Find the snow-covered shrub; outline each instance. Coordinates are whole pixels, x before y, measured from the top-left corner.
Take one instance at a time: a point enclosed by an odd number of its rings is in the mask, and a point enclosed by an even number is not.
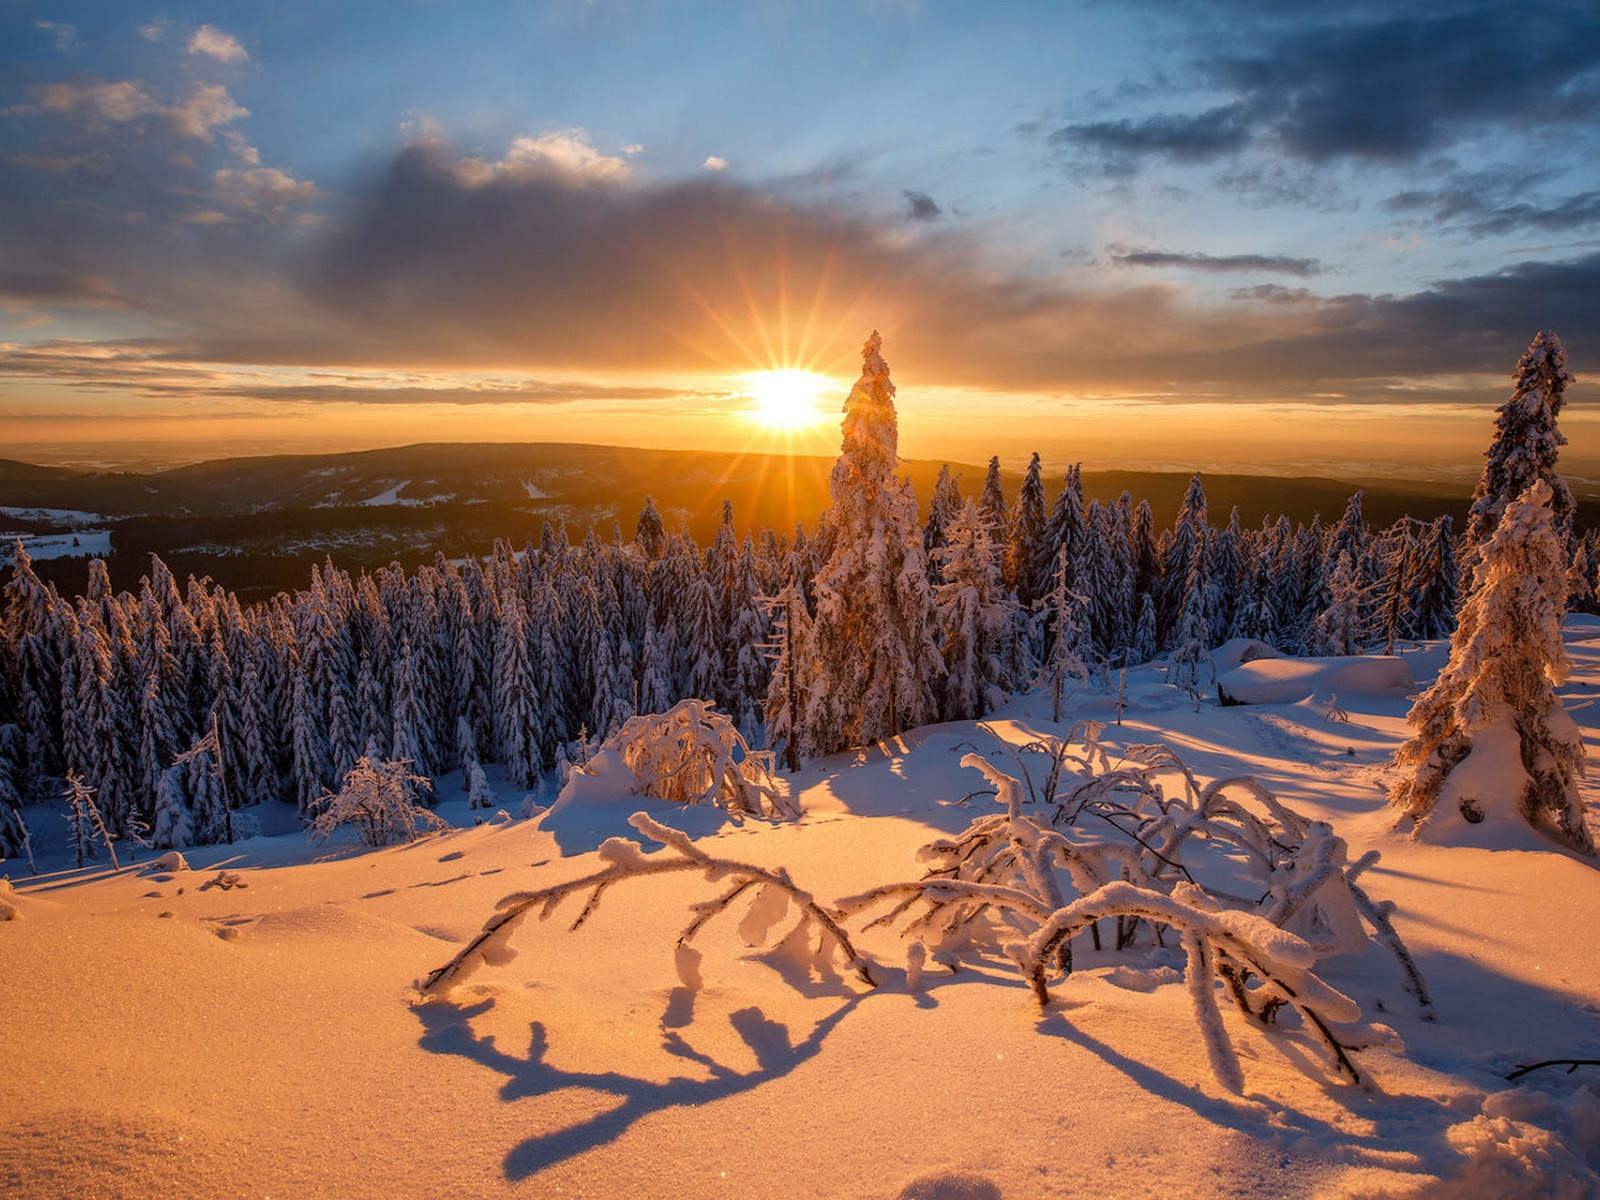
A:
[[[1242,1086],[1238,1063],[1222,1025],[1214,992],[1220,985],[1253,1022],[1269,1027],[1285,1007],[1299,1013],[1341,1072],[1358,1077],[1347,1052],[1386,1035],[1361,1022],[1358,1006],[1313,974],[1319,957],[1362,949],[1374,937],[1395,955],[1424,1018],[1432,1014],[1426,985],[1389,921],[1387,907],[1371,902],[1355,880],[1378,856],[1349,864],[1344,842],[1326,824],[1299,817],[1252,777],[1233,777],[1202,786],[1177,755],[1164,746],[1131,747],[1128,766],[1108,770],[1090,727],[1079,755],[1064,746],[1044,747],[1052,767],[1046,781],[1055,811],[1024,812],[1025,785],[975,753],[961,759],[993,783],[1004,811],[979,817],[962,834],[928,844],[920,853],[931,869],[918,881],[882,885],[838,902],[847,916],[891,904],[869,927],[909,918],[901,932],[924,944],[923,955],[951,966],[966,952],[1001,952],[1029,979],[1041,1003],[1049,1001],[1048,978],[1073,970],[1072,938],[1087,932],[1096,951],[1103,948],[1100,920],[1112,920],[1114,950],[1176,934],[1186,955],[1188,986],[1215,1074],[1230,1089]],[[1162,781],[1176,776],[1182,794],[1167,797]],[[1063,787],[1060,769],[1075,765],[1081,772]]]
[[[428,779],[412,772],[408,760],[379,760],[363,755],[346,775],[338,793],[323,792],[307,832],[309,836],[323,842],[341,828],[352,828],[363,843],[374,847],[413,841],[427,833],[448,827],[445,822],[415,800],[416,789],[428,785]]]
[[[638,794],[682,804],[716,805],[730,812],[765,817],[787,817],[799,815],[791,800],[774,785],[772,753],[752,750],[730,718],[699,699],[685,699],[662,713],[631,717],[601,745],[597,758],[615,755],[630,769],[637,782],[632,789]]]

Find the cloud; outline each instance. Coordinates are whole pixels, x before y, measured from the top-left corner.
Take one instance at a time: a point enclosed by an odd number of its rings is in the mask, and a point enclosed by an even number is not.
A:
[[[1243,106],[1231,103],[1196,114],[1158,114],[1148,117],[1063,126],[1048,135],[1047,142],[1056,145],[1077,145],[1117,160],[1131,160],[1146,156],[1161,157],[1180,163],[1203,162],[1236,152],[1244,147],[1252,133]]]
[[[777,358],[783,344],[821,354],[817,369],[847,371],[863,328],[880,327],[895,353],[942,383],[1037,389],[1170,387],[1175,379],[1284,394],[1329,380],[1509,369],[1536,327],[1559,328],[1576,358],[1590,343],[1600,353],[1600,255],[1563,264],[1526,263],[1502,272],[1451,281],[1402,297],[1250,291],[1220,303],[1162,283],[1137,286],[1077,271],[1060,277],[997,273],[977,240],[953,229],[904,238],[891,223],[813,206],[720,178],[595,189],[556,177],[499,177],[477,186],[461,180],[443,146],[414,146],[368,190],[351,221],[328,232],[303,276],[301,287],[351,361],[372,361],[402,345],[420,365],[673,371],[746,370]],[[1171,254],[1165,264],[1209,271],[1267,271],[1302,279],[1323,269],[1319,262],[1285,256],[1216,256],[1137,250],[1127,256]]]
[[[239,106],[222,86],[197,84],[186,100],[166,110],[176,129],[182,135],[204,141],[212,141],[211,129],[249,115],[249,110]]]
[[[10,296],[8,321],[59,319],[77,310],[105,308],[114,296],[130,311],[160,314],[179,324],[211,309],[203,324],[219,326],[233,310],[241,320],[261,320],[260,304],[286,292],[279,260],[285,249],[268,230],[294,224],[323,197],[313,185],[261,161],[246,139],[227,126],[248,114],[220,85],[199,84],[172,98],[136,80],[106,80],[82,76],[31,88],[27,102],[7,109],[7,152],[0,155],[0,236],[7,279],[63,280],[55,290],[34,286]],[[107,289],[78,286],[86,279],[105,279]]]
[[[724,171],[728,168],[729,164],[727,160],[715,155],[710,155],[705,160],[703,164],[703,168],[714,172],[720,172]]]
[[[24,346],[0,343],[0,377],[70,383],[89,388],[125,391],[152,398],[195,398],[264,401],[274,403],[315,403],[435,405],[560,404],[579,402],[611,402],[637,405],[712,399],[718,394],[699,389],[656,386],[605,385],[585,381],[500,377],[472,379],[412,372],[306,371],[287,381],[281,374],[194,360],[194,345],[178,342],[99,343],[61,339]]]
[[[33,110],[44,114],[75,116],[89,121],[122,123],[134,120],[163,107],[133,82],[72,82],[64,81],[39,86],[29,90],[35,101],[33,106],[18,106],[17,111]]]
[[[205,55],[227,64],[249,61],[250,55],[236,38],[208,24],[203,24],[195,30],[188,43],[188,53]]]
[[[120,308],[133,306],[131,300],[107,276],[81,272],[38,273],[16,272],[0,272],[0,307],[11,309],[29,309],[48,304],[69,304],[75,307],[96,308]]]
[[[943,215],[943,211],[935,201],[925,193],[912,190],[904,190],[902,195],[906,202],[905,215],[914,221],[927,222],[937,221]]]
[[[163,104],[134,81],[60,81],[31,88],[32,104],[15,106],[6,112],[16,114],[34,113],[76,119],[92,130],[132,122],[153,114],[165,118],[176,132],[185,137],[210,143],[213,129],[248,115],[248,110],[236,104],[222,85],[195,84],[187,97],[174,104]]]
[[[34,27],[49,34],[57,50],[64,53],[71,53],[82,47],[77,36],[77,29],[71,24],[53,22],[37,18],[34,22]]]
[[[980,230],[873,215],[789,183],[768,188],[706,172],[680,182],[623,175],[575,132],[520,140],[497,162],[465,158],[437,139],[416,143],[354,188],[322,230],[288,237],[292,218],[321,195],[312,184],[218,146],[204,167],[172,167],[165,151],[191,144],[153,109],[143,119],[165,142],[110,135],[75,147],[108,156],[96,179],[105,203],[62,206],[59,175],[0,159],[0,234],[15,251],[0,281],[0,298],[23,315],[117,306],[162,336],[134,355],[126,343],[102,360],[79,349],[6,367],[110,388],[193,387],[220,397],[236,387],[288,386],[283,378],[240,384],[240,365],[506,375],[527,402],[536,381],[600,371],[660,378],[795,364],[847,375],[866,330],[882,329],[905,396],[934,384],[1050,394],[1203,391],[1244,398],[1336,391],[1387,394],[1384,381],[1481,371],[1504,376],[1537,327],[1561,331],[1580,374],[1600,353],[1600,255],[1445,280],[1408,296],[1321,296],[1267,284],[1218,300],[1149,276],[1087,262],[1011,271],[997,266]],[[1124,263],[1308,277],[1321,264],[1281,255],[1215,256],[1147,248],[1116,249]],[[407,397],[414,385],[399,379],[383,386]],[[129,212],[145,214],[131,238]]]
[[[459,181],[471,187],[482,186],[495,180],[548,178],[590,184],[612,183],[628,178],[632,169],[624,158],[602,154],[590,142],[586,130],[576,128],[537,136],[523,135],[513,139],[504,157],[497,161],[468,157],[459,158],[450,166]],[[430,141],[422,144],[435,145],[440,143]]]
[[[307,203],[323,194],[310,182],[295,179],[279,168],[254,167],[246,169],[219,168],[213,175],[216,194],[224,202],[238,208],[264,213],[276,220],[282,220],[292,206]]]
[[[1188,64],[1197,88],[1229,99],[1198,112],[1166,111],[1110,120],[1066,123],[1047,136],[1049,142],[1102,156],[1112,171],[1127,171],[1150,159],[1186,163],[1214,161],[1254,145],[1317,164],[1341,158],[1410,163],[1486,128],[1521,130],[1536,122],[1584,128],[1600,117],[1600,80],[1594,69],[1594,48],[1600,41],[1600,11],[1585,0],[1555,0],[1542,6],[1498,2],[1401,15],[1384,8],[1326,18],[1274,22],[1255,44],[1242,40],[1243,22],[1228,23],[1227,43],[1239,49],[1198,55]]]
[[[1315,259],[1251,254],[1216,256],[1200,253],[1189,253],[1148,250],[1132,250],[1112,253],[1111,260],[1122,266],[1145,267],[1172,267],[1218,273],[1256,272],[1286,274],[1299,277],[1308,277],[1322,273],[1326,268]]]
[[[1600,190],[1591,190],[1556,199],[1544,200],[1528,199],[1530,179],[1520,178],[1509,185],[1502,174],[1492,178],[1472,177],[1438,190],[1411,190],[1395,194],[1382,203],[1387,211],[1403,214],[1420,214],[1441,225],[1462,227],[1474,237],[1502,235],[1523,231],[1570,233],[1600,227]]]

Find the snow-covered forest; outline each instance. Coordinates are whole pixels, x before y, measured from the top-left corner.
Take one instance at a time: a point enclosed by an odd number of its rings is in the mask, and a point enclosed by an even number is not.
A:
[[[1252,638],[1287,654],[1346,655],[1450,635],[1467,571],[1508,503],[1535,478],[1546,479],[1562,540],[1570,612],[1595,611],[1597,532],[1571,529],[1572,496],[1555,469],[1565,356],[1555,335],[1540,335],[1518,368],[1466,531],[1403,519],[1382,530],[1368,528],[1357,491],[1335,521],[1293,525],[1284,517],[1252,529],[1209,512],[1198,472],[1172,527],[1155,529],[1149,505],[1125,493],[1110,504],[1084,500],[1076,466],[1052,490],[1035,454],[1017,495],[1004,495],[997,459],[982,482],[943,475],[924,508],[897,477],[894,389],[875,334],[848,402],[830,509],[812,527],[737,536],[729,508],[710,547],[666,527],[647,501],[632,531],[588,529],[578,543],[547,523],[535,544],[497,543],[485,558],[351,576],[329,560],[302,590],[251,606],[204,580],[181,585],[158,559],[135,593],[112,594],[102,562],[92,563],[86,594],[68,599],[40,582],[21,551],[5,586],[0,658],[0,855],[22,850],[21,804],[84,788],[113,837],[171,848],[237,838],[232,813],[269,801],[292,803],[307,823],[362,757],[408,762],[421,777],[500,764],[514,788],[553,795],[574,762],[636,714],[660,713],[684,697],[714,702],[753,746],[774,750],[787,765],[930,722],[982,717],[1006,695],[1036,686],[1111,688],[1116,671],[1162,658],[1174,686],[1206,688],[1205,651],[1231,637]]]

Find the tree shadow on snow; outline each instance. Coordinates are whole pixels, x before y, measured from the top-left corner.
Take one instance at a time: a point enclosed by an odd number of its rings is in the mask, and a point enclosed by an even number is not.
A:
[[[1444,952],[1424,952],[1416,955],[1438,1008],[1437,1022],[1422,1022],[1409,1008],[1390,1013],[1371,998],[1372,979],[1362,973],[1345,979],[1337,969],[1324,973],[1329,983],[1361,999],[1370,1017],[1393,1026],[1405,1042],[1404,1059],[1461,1081],[1460,1089],[1427,1088],[1432,1094],[1384,1089],[1384,1077],[1401,1078],[1354,1055],[1364,1082],[1353,1086],[1331,1072],[1320,1050],[1302,1035],[1273,1035],[1258,1057],[1280,1056],[1339,1109],[1336,1114],[1318,1115],[1293,1106],[1283,1096],[1251,1090],[1251,1059],[1241,1043],[1247,1094],[1241,1098],[1210,1094],[1148,1062],[1132,1058],[1073,1022],[1070,1014],[1054,1006],[1037,1022],[1040,1033],[1086,1049],[1150,1094],[1186,1108],[1208,1122],[1281,1147],[1287,1133],[1297,1134],[1296,1151],[1351,1165],[1451,1175],[1463,1165],[1462,1152],[1448,1137],[1450,1129],[1478,1115],[1474,1092],[1488,1095],[1509,1090],[1542,1089],[1563,1097],[1581,1086],[1600,1087],[1600,1067],[1569,1077],[1555,1069],[1514,1084],[1505,1078],[1516,1066],[1552,1059],[1600,1059],[1600,1006],[1579,994],[1562,992],[1532,980],[1497,972],[1472,959]],[[1230,1012],[1225,1017],[1236,1036],[1245,1028]],[[1199,1041],[1199,1029],[1173,1032]]]
[[[690,1045],[675,1029],[691,1023],[692,994],[681,988],[676,990],[662,1023],[662,1048],[670,1055],[701,1067],[710,1077],[701,1080],[677,1075],[660,1083],[614,1071],[580,1071],[558,1068],[547,1061],[549,1042],[543,1021],[531,1022],[528,1052],[523,1058],[499,1049],[494,1036],[475,1033],[470,1022],[493,1007],[493,999],[464,1007],[445,1000],[432,1000],[413,1009],[424,1029],[418,1045],[429,1052],[465,1058],[505,1077],[499,1096],[505,1103],[575,1087],[616,1097],[621,1103],[569,1126],[528,1138],[508,1151],[502,1167],[507,1180],[518,1181],[616,1139],[643,1117],[669,1108],[705,1104],[747,1092],[784,1075],[816,1055],[831,1032],[861,999],[861,995],[849,996],[796,1043],[787,1027],[753,1005],[730,1013],[727,1020],[756,1061],[755,1069],[739,1071]]]

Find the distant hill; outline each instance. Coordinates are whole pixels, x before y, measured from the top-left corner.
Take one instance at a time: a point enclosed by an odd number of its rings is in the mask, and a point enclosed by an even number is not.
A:
[[[651,450],[557,443],[426,444],[361,452],[221,459],[157,472],[82,472],[0,459],[0,529],[33,533],[89,526],[82,518],[22,510],[70,510],[100,515],[112,532],[111,576],[116,587],[134,587],[156,552],[182,577],[193,572],[254,598],[306,583],[311,565],[327,556],[352,569],[487,553],[496,537],[520,545],[539,538],[543,523],[564,521],[573,541],[593,527],[601,538],[611,538],[614,522],[629,539],[645,497],[652,496],[670,530],[684,523],[702,544],[709,541],[729,500],[740,532],[770,527],[791,535],[798,521],[811,526],[826,507],[833,458]],[[1406,514],[1427,520],[1448,512],[1460,523],[1467,509],[1467,489],[1424,483],[1217,474],[1204,476],[1212,524],[1224,524],[1236,504],[1247,526],[1284,512],[1294,521],[1337,519],[1355,489],[1365,488],[1364,513],[1375,528]],[[1113,501],[1123,490],[1152,504],[1158,526],[1171,524],[1188,483],[1187,473],[1102,471],[1084,473],[1085,497]],[[41,561],[39,571],[69,594],[81,591],[86,571],[81,559]],[[925,503],[941,464],[920,459],[901,464]],[[966,495],[978,494],[986,467],[975,463],[952,463]],[[1600,504],[1584,502],[1578,516],[1585,527],[1600,520]],[[1022,476],[1014,470],[1003,475],[1008,501],[1014,500]],[[1046,479],[1050,498],[1060,489],[1060,476]]]

